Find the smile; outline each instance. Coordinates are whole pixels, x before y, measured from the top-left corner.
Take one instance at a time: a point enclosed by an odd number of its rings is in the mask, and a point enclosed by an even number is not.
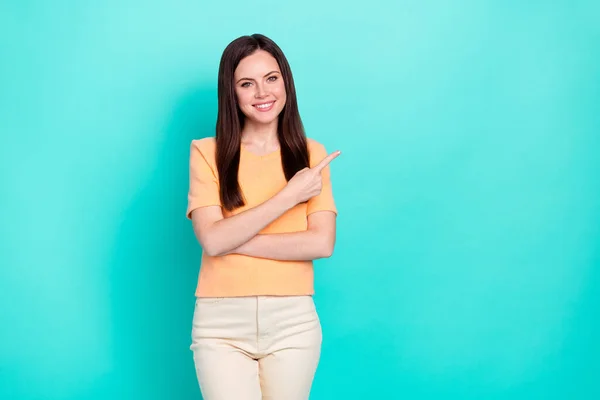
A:
[[[268,111],[272,109],[275,102],[276,101],[272,101],[272,102],[261,104],[254,105],[254,107],[258,110],[262,112],[264,112]]]

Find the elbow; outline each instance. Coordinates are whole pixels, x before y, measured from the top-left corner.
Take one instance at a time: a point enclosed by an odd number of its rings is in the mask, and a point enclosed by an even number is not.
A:
[[[208,256],[213,257],[224,255],[227,253],[227,249],[224,248],[224,245],[221,240],[219,240],[218,236],[214,235],[212,230],[208,227],[205,226],[204,229],[200,229],[194,226],[194,232],[197,240],[202,250],[203,254]]]
[[[222,245],[218,240],[207,227],[201,230],[195,227],[194,228],[194,232],[198,242],[202,250],[203,254],[213,257],[223,255],[225,252]]]
[[[228,253],[224,249],[213,246],[209,246],[205,247],[202,247],[203,251],[207,256],[214,257],[222,256],[227,254]]]
[[[208,255],[206,256],[214,257],[220,255],[216,251],[209,247],[203,246],[202,249],[204,254]]]
[[[227,254],[227,252],[218,249],[210,248],[206,248],[202,247],[203,251],[207,256],[214,257],[222,256]]]
[[[333,248],[328,248],[323,254],[321,258],[330,258],[333,254]]]
[[[334,247],[334,243],[335,242],[326,240],[322,242],[324,244],[321,246],[320,253],[320,257],[318,258],[329,258],[333,255]]]
[[[205,237],[200,240],[199,240],[203,253],[208,256],[213,257],[219,256],[223,255],[224,251],[212,241]]]

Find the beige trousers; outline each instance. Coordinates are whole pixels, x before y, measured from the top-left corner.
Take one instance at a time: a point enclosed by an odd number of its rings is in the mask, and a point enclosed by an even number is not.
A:
[[[197,298],[194,310],[191,347],[203,400],[307,400],[320,357],[322,337],[321,327],[312,296],[253,296],[251,297]]]

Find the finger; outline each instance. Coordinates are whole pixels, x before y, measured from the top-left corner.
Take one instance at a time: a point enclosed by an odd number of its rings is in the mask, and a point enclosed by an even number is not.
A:
[[[341,153],[339,150],[332,153],[327,156],[318,164],[314,167],[313,167],[317,172],[321,172],[331,161],[338,157]]]

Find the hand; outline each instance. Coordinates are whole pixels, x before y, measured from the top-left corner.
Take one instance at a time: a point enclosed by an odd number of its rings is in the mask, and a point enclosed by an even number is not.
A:
[[[283,190],[290,194],[294,201],[294,205],[304,202],[320,193],[322,189],[322,181],[321,172],[331,161],[339,156],[342,153],[338,150],[328,155],[317,165],[311,168],[305,168],[297,172],[289,181]]]

